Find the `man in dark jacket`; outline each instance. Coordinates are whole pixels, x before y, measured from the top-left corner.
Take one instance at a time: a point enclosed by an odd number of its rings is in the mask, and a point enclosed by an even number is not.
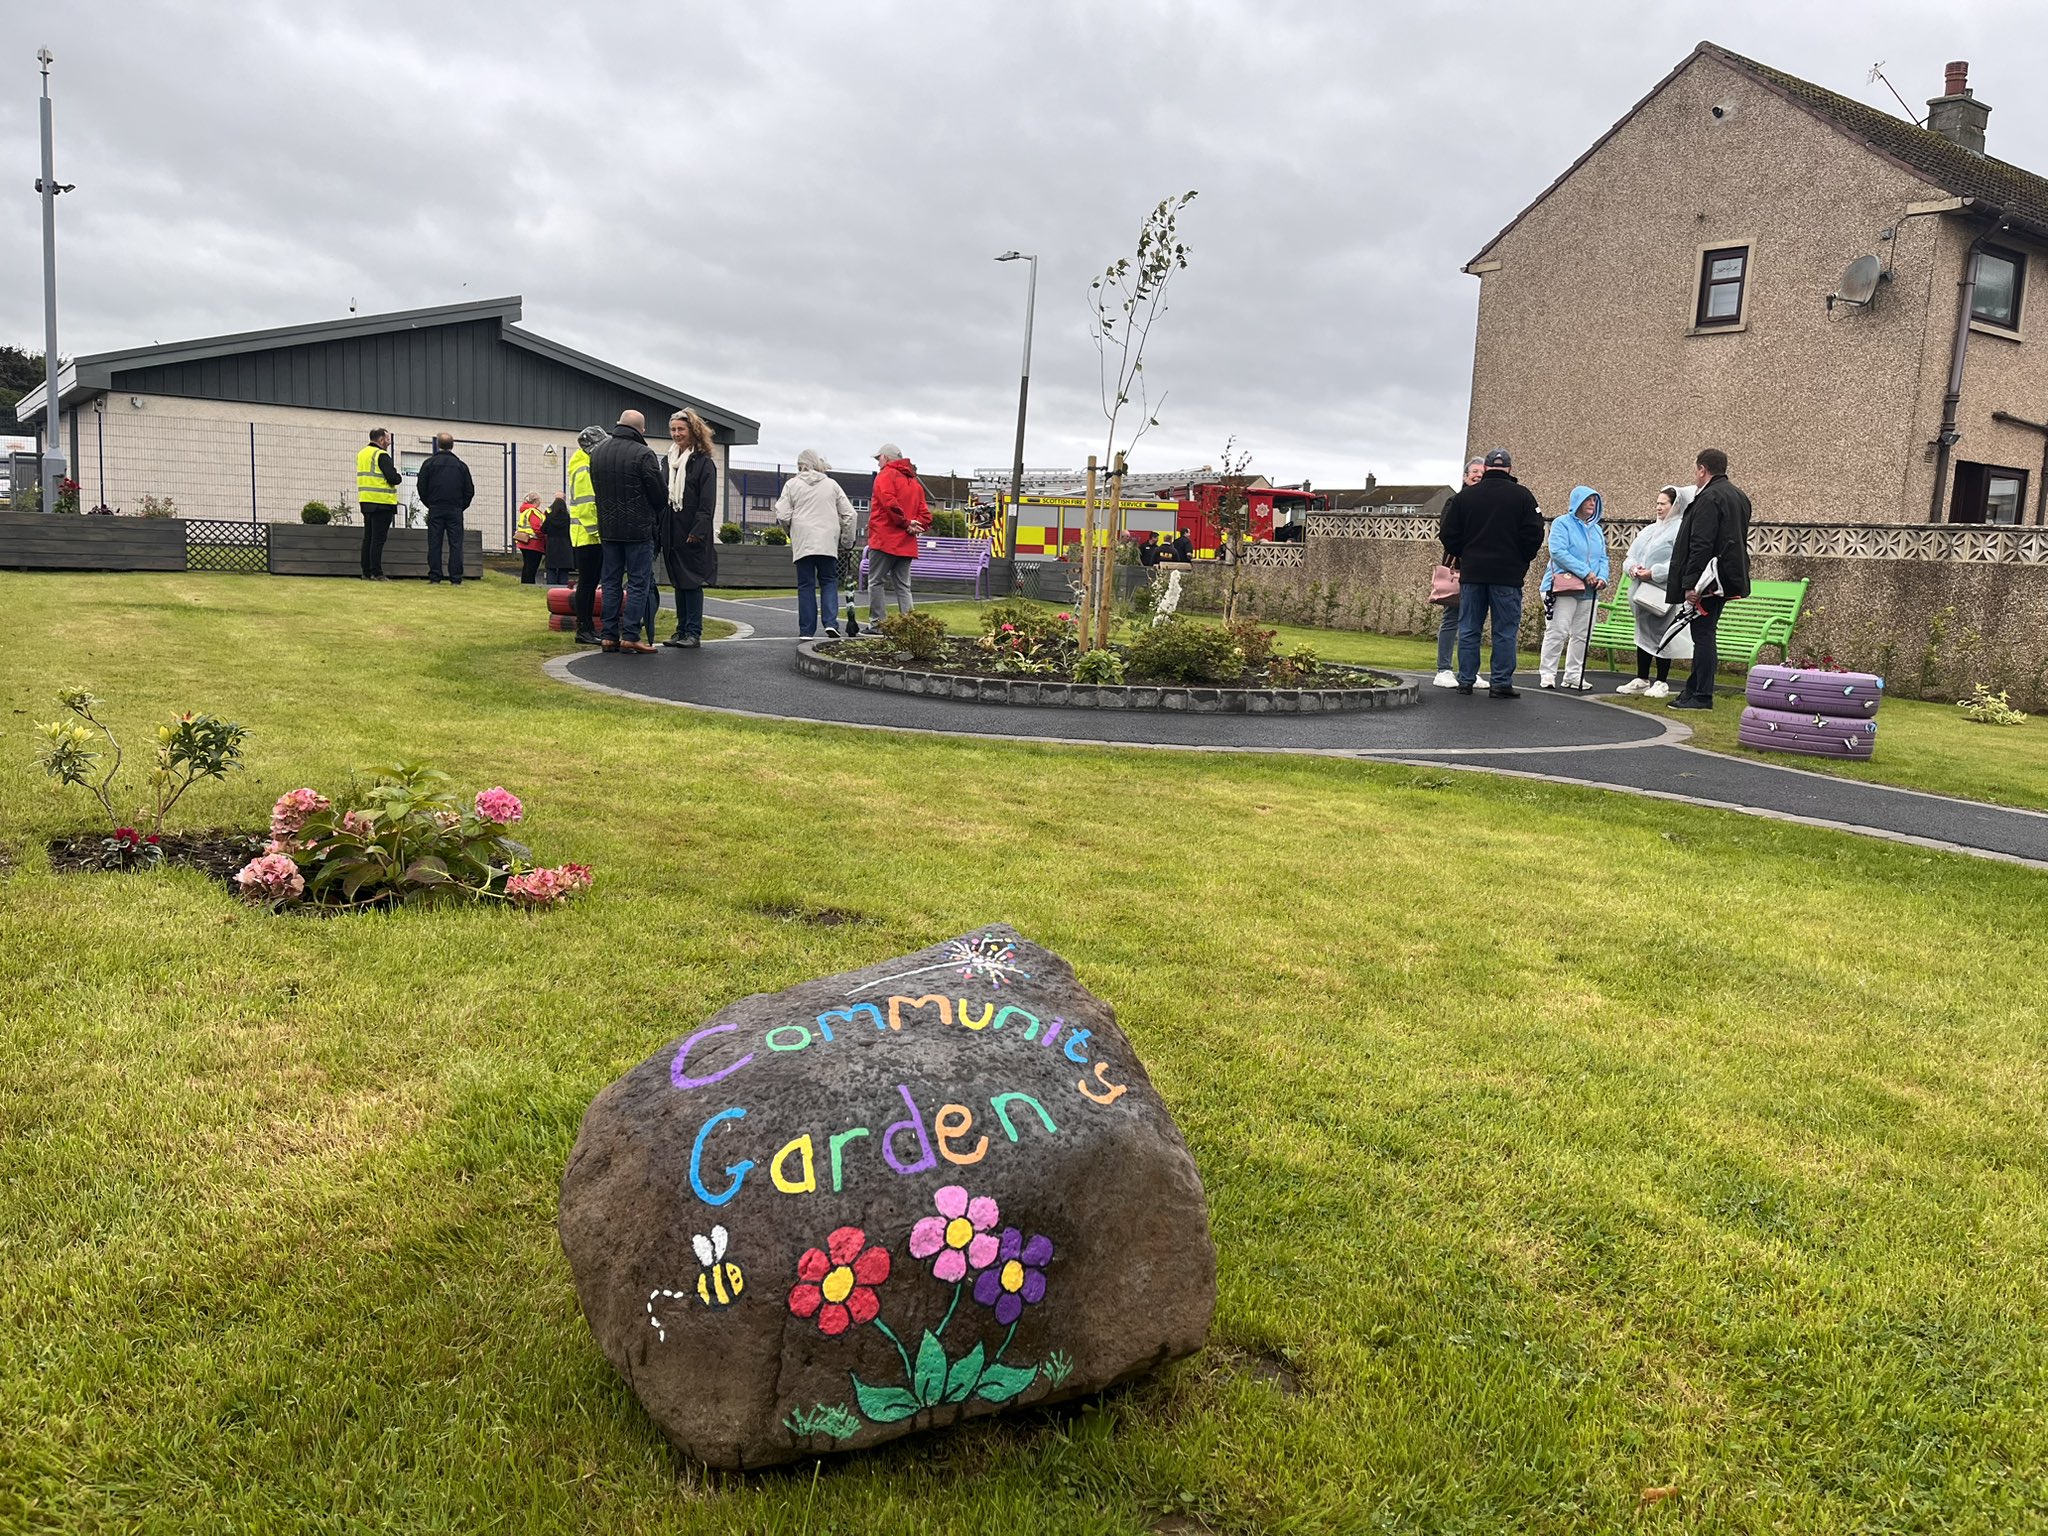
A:
[[[1546,529],[1535,497],[1513,477],[1511,455],[1503,448],[1486,453],[1481,478],[1449,499],[1439,524],[1445,564],[1457,569],[1461,580],[1457,687],[1460,694],[1472,695],[1478,673],[1481,630],[1490,612],[1493,634],[1489,695],[1495,698],[1519,698],[1513,682],[1524,585],[1529,565],[1543,544]]]
[[[463,516],[474,497],[474,481],[466,464],[453,453],[454,439],[450,432],[437,434],[433,452],[417,474],[416,490],[419,499],[427,509],[426,523],[430,585],[443,581],[442,541],[448,544],[447,575],[451,585],[460,585],[464,578],[463,546],[464,530]]]
[[[621,615],[642,613],[652,587],[657,516],[667,507],[667,483],[658,457],[645,441],[643,413],[631,409],[622,413],[610,436],[590,452],[590,476],[596,504],[603,559],[601,582],[601,649],[651,655],[656,647],[636,638],[621,639]]]
[[[1724,451],[1707,447],[1696,456],[1696,495],[1684,512],[1673,544],[1667,593],[1683,593],[1686,604],[1699,615],[1690,623],[1694,665],[1682,692],[1669,705],[1675,709],[1712,709],[1717,662],[1717,621],[1727,601],[1750,595],[1748,533],[1752,510],[1749,498],[1726,478],[1728,460]]]

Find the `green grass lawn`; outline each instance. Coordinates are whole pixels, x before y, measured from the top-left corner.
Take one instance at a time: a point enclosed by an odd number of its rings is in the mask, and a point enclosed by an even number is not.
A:
[[[259,577],[0,574],[16,622],[0,690],[0,970],[0,1531],[1147,1532],[2022,1531],[2048,1523],[2048,1121],[2041,875],[2021,868],[1589,790],[1335,760],[1120,753],[784,726],[638,704],[551,683],[539,663],[569,648],[515,588],[465,590],[462,621],[416,583],[353,589]],[[1208,1351],[1083,1409],[994,1421],[776,1475],[707,1476],[668,1450],[588,1336],[553,1229],[558,1182],[584,1106],[603,1085],[736,997],[879,959],[1002,917],[1058,950],[1112,1003],[1186,1132],[1210,1194],[1222,1294]],[[559,913],[450,909],[317,920],[252,913],[196,874],[52,876],[42,842],[89,820],[29,766],[29,728],[66,682],[90,684],[132,734],[176,708],[221,711],[251,727],[249,774],[193,792],[189,824],[257,825],[279,792],[406,756],[521,793],[536,854],[596,865],[595,891]],[[817,928],[787,914],[829,905],[865,920]]]
[[[1953,705],[1889,697],[1880,710],[1877,749],[1872,761],[1862,763],[1754,751],[1736,743],[1741,704],[1740,695],[1726,694],[1715,711],[1672,714],[1663,702],[1616,696],[1614,701],[1657,717],[1674,719],[1693,729],[1693,745],[1731,755],[1867,781],[2034,809],[2048,809],[2048,719],[2034,719],[2013,728],[1972,723]],[[1357,631],[1309,628],[1274,624],[1284,649],[1308,644],[1326,659],[1414,672],[1433,672],[1436,664],[1435,636],[1391,636]],[[926,605],[958,633],[978,633],[981,603],[941,601]],[[1588,675],[1598,678],[1604,668],[1605,655],[1596,651]],[[1723,687],[1740,686],[1741,672],[1723,672]],[[1524,667],[1534,671],[1534,651],[1523,651]],[[1682,679],[1686,664],[1679,663],[1675,674]]]

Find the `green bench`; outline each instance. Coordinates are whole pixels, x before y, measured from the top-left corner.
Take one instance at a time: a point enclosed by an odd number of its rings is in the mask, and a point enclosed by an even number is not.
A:
[[[1753,581],[1751,595],[1726,604],[1716,632],[1720,664],[1753,667],[1766,647],[1779,648],[1782,661],[1789,665],[1789,642],[1802,609],[1809,582],[1803,579],[1795,581]],[[1611,666],[1619,656],[1634,659],[1635,627],[1633,607],[1628,598],[1632,579],[1624,574],[1618,578],[1611,599],[1598,610],[1590,648],[1606,650]]]

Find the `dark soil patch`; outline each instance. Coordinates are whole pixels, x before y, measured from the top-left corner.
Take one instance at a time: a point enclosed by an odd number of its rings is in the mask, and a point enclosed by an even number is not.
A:
[[[131,872],[157,867],[193,868],[229,886],[233,875],[262,851],[266,839],[263,834],[223,829],[207,829],[194,832],[163,834],[159,846],[162,853],[161,864],[136,860],[121,862],[118,854],[108,848],[109,834],[97,833],[58,837],[47,845],[52,872],[62,874],[88,872]]]
[[[1284,1395],[1292,1396],[1300,1395],[1307,1390],[1302,1375],[1285,1358],[1271,1351],[1254,1351],[1247,1356],[1245,1366],[1247,1373],[1255,1379],[1271,1384]]]
[[[785,922],[798,922],[821,927],[833,927],[861,924],[871,920],[865,915],[851,910],[834,907],[811,907],[782,903],[757,905],[754,910],[765,916],[772,917]]]
[[[879,637],[865,635],[859,639],[819,643],[817,653],[837,660],[963,677],[1016,679],[1037,678],[1053,682],[1072,682],[1072,664],[1062,664],[1047,672],[1022,672],[1004,669],[971,639],[954,636],[946,638],[938,657],[919,661]],[[1375,689],[1398,685],[1399,679],[1343,664],[1323,663],[1311,677],[1275,682],[1266,668],[1248,669],[1233,677],[1190,681],[1149,677],[1132,672],[1123,682],[1147,686],[1187,686],[1252,689],[1284,688]]]

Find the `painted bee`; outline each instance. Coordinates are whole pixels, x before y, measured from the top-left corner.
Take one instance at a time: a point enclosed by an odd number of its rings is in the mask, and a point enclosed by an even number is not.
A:
[[[744,1277],[739,1264],[725,1260],[728,1238],[727,1230],[721,1225],[714,1225],[708,1237],[698,1234],[691,1241],[698,1260],[704,1267],[696,1282],[696,1292],[701,1302],[708,1307],[723,1308],[736,1300],[744,1288]]]

